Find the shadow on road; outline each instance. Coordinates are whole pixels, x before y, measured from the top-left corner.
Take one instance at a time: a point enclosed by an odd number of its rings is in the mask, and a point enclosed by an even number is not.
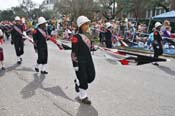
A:
[[[45,75],[41,75],[39,76],[36,74],[38,73],[34,74],[34,80],[28,84],[28,85],[24,87],[20,93],[21,93],[23,99],[26,99],[31,97],[35,95],[35,90],[39,88],[42,88],[42,82],[44,81],[45,77]]]
[[[92,105],[89,105],[81,104],[81,102],[76,116],[98,116],[98,112],[97,111]]]
[[[80,105],[77,112],[76,116],[98,116],[98,113],[96,109],[91,105],[86,105],[79,102],[80,104]],[[55,103],[52,104],[57,107],[57,108],[65,113],[69,116],[74,116],[67,110],[66,110],[57,104]]]
[[[98,116],[98,112],[97,111],[92,105],[88,105],[81,103],[81,102],[77,96],[75,99],[80,105],[78,109],[77,115],[75,116]]]
[[[172,76],[174,76],[175,75],[175,71],[168,67],[163,66],[159,66],[157,67],[166,73]]]
[[[9,72],[16,69],[16,68],[20,66],[19,64],[15,64],[9,67],[7,67],[6,72]]]
[[[74,100],[70,99],[64,92],[61,88],[61,87],[58,86],[46,88],[43,87],[42,83],[46,77],[44,77],[46,76],[42,74],[38,75],[37,73],[35,74],[34,75],[34,80],[27,85],[22,89],[20,93],[21,93],[23,99],[26,99],[31,97],[35,95],[35,93],[36,95],[35,90],[39,88],[43,90],[51,93],[57,96],[63,97],[64,98],[70,101],[74,102]]]
[[[46,88],[42,88],[42,89],[55,95],[58,96],[62,97],[70,101],[74,102],[72,99],[67,96],[61,88],[62,87],[56,86],[54,87]]]
[[[6,72],[6,70],[0,70],[0,77],[4,76]]]
[[[61,107],[55,103],[52,104],[57,107],[57,108],[65,113],[69,116],[73,116],[70,112]]]
[[[35,71],[31,68],[23,67],[20,69],[15,69],[18,71],[24,71],[29,72],[33,72]]]
[[[4,76],[5,74],[6,73],[16,69],[16,68],[20,66],[21,65],[15,64],[11,66],[6,68],[5,70],[0,70],[0,77]]]

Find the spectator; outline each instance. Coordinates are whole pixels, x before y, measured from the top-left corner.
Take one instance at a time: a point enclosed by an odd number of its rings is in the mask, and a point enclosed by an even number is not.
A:
[[[163,31],[163,37],[169,37],[167,38],[171,37],[171,28],[172,27],[168,26],[164,28],[166,29]]]

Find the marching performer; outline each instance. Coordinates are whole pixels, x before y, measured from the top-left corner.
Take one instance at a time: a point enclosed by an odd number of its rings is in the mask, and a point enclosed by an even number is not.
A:
[[[15,19],[16,24],[14,25],[12,31],[11,30],[12,42],[10,43],[14,44],[15,49],[17,57],[17,64],[21,64],[22,62],[22,57],[21,57],[24,53],[24,40],[22,36],[23,36],[23,28],[21,24],[21,20],[19,16],[16,16]]]
[[[35,29],[33,33],[33,38],[35,43],[34,45],[35,51],[36,51],[38,55],[37,64],[35,67],[35,71],[37,72],[41,71],[41,74],[48,74],[48,72],[46,70],[46,65],[48,61],[48,53],[47,42],[48,36],[46,32],[46,24],[47,22],[45,18],[43,17],[39,17],[38,20],[38,28]]]
[[[105,35],[105,40],[107,49],[108,48],[112,48],[112,38],[111,27],[112,27],[111,23],[107,22],[106,25],[106,31],[104,35]]]
[[[83,33],[85,33],[87,32],[89,28],[89,24],[90,20],[87,17],[83,16],[79,16],[77,20],[78,30],[78,34],[74,35],[71,40],[72,42],[72,51],[71,56],[73,64],[73,66],[75,70],[77,78],[79,82],[79,84],[76,83],[76,79],[75,82],[75,88],[78,93],[79,99],[80,99],[82,103],[91,105],[91,102],[88,97],[87,93],[88,85],[89,84],[95,79],[95,70],[91,54],[90,49],[91,51],[91,42],[89,38]]]
[[[157,58],[161,55],[163,54],[163,49],[162,38],[160,34],[160,30],[162,25],[160,22],[156,22],[155,24],[154,39],[152,44],[154,51],[154,57]],[[158,66],[160,65],[156,62],[154,63],[152,64]]]

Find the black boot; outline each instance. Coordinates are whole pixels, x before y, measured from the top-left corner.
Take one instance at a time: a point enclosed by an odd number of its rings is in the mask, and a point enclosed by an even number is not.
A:
[[[79,90],[79,87],[77,83],[76,79],[74,80],[75,86],[75,90],[78,94]]]
[[[41,74],[48,74],[48,72],[46,71],[41,71]]]
[[[1,70],[5,70],[5,67],[2,67]]]
[[[151,64],[154,64],[152,65],[158,66],[160,65],[156,62]]]
[[[91,102],[88,98],[87,96],[86,98],[82,99],[81,100],[82,103],[84,104],[91,105]]]
[[[21,62],[22,61],[17,61],[17,65],[18,63],[20,66]]]
[[[35,66],[35,71],[38,72],[39,72],[39,68],[36,68]]]

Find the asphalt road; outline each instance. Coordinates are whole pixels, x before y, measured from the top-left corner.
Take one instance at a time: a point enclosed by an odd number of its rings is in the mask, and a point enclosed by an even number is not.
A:
[[[76,101],[77,96],[74,90],[74,85],[73,81],[75,77],[75,74],[73,70],[70,55],[70,51],[61,51],[52,43],[48,42],[49,57],[48,66],[48,70],[49,74],[45,76],[38,74],[34,71],[34,67],[37,57],[33,49],[33,46],[28,42],[25,43],[25,53],[23,57],[23,63],[20,65],[16,65],[16,58],[14,48],[8,41],[3,45],[5,56],[6,71],[0,71],[0,116],[175,116],[175,59],[168,62],[160,63],[159,67],[148,64],[140,66],[122,66],[110,60],[106,59],[101,51],[97,51],[93,57],[96,70],[96,79],[89,87],[88,93],[92,102],[91,106],[81,104]]]

